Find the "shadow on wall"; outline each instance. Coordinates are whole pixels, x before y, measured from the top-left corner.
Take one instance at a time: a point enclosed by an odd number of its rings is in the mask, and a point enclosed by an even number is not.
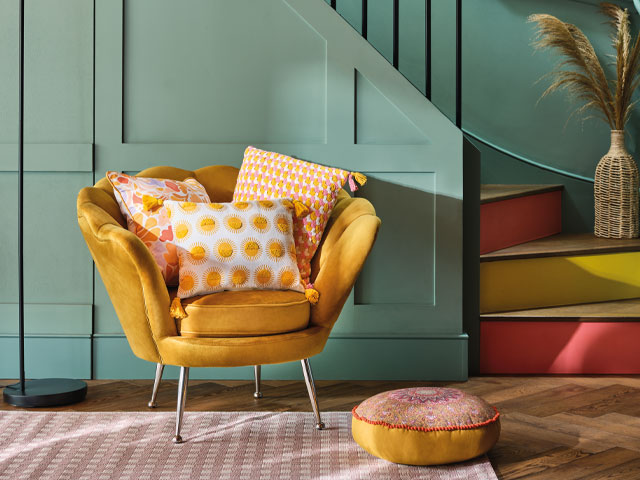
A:
[[[366,197],[373,204],[382,223],[375,245],[355,287],[355,304],[412,304],[433,305],[435,301],[435,221],[434,215],[444,215],[455,210],[455,200],[447,197],[438,196],[436,209],[436,196],[433,190],[427,191],[383,180],[370,175],[366,187],[356,192],[356,196]],[[432,173],[419,173],[431,181]]]

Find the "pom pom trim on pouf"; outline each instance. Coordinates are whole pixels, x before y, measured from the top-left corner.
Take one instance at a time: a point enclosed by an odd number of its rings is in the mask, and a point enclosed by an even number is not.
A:
[[[379,394],[366,400],[352,409],[352,432],[354,440],[370,454],[395,463],[414,465],[436,465],[464,461],[484,454],[494,446],[500,434],[500,415],[496,408],[490,406],[480,398],[455,389],[427,387],[396,390]],[[387,421],[394,417],[397,421]]]
[[[494,417],[486,421],[475,424],[456,426],[426,427],[421,427],[393,424],[382,421],[372,421],[363,417],[361,417],[355,412],[359,405],[352,408],[352,416],[358,420],[374,425],[383,426],[389,428],[397,428],[425,432],[442,431],[446,431],[477,428],[485,426],[498,420],[500,414],[497,409],[493,407],[496,413]]]

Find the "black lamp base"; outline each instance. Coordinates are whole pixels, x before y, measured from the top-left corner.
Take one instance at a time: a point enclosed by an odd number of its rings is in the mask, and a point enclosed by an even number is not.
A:
[[[87,391],[87,384],[81,380],[57,378],[52,378],[48,379],[26,380],[24,392],[21,389],[20,383],[10,385],[4,388],[3,394],[3,398],[5,402],[13,406],[26,408],[39,407],[50,407],[77,403],[85,399]]]

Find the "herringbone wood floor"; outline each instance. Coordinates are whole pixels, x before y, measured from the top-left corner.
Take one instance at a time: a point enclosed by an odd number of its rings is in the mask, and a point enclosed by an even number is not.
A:
[[[502,412],[502,434],[499,442],[488,456],[501,479],[544,479],[561,480],[640,479],[640,377],[475,377],[464,383],[377,382],[363,381],[318,381],[317,385],[321,409],[328,411],[349,411],[355,404],[378,392],[413,385],[450,385],[481,396]],[[309,411],[310,407],[304,383],[300,381],[263,381],[264,399],[253,399],[253,383],[245,381],[192,381],[188,390],[187,410],[226,411]],[[152,381],[102,381],[89,381],[89,393],[86,401],[60,410],[96,411],[130,411],[145,410],[151,390]],[[171,411],[175,409],[177,381],[163,381],[158,397],[159,411]],[[14,408],[2,403],[0,409]]]

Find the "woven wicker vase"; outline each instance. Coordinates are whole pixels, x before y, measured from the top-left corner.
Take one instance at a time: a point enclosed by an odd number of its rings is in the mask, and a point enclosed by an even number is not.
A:
[[[626,151],[624,139],[624,130],[611,130],[611,146],[609,151],[599,162],[596,169],[594,189],[595,203],[595,235],[604,238],[638,238],[639,227],[638,214],[638,168],[632,156]]]

